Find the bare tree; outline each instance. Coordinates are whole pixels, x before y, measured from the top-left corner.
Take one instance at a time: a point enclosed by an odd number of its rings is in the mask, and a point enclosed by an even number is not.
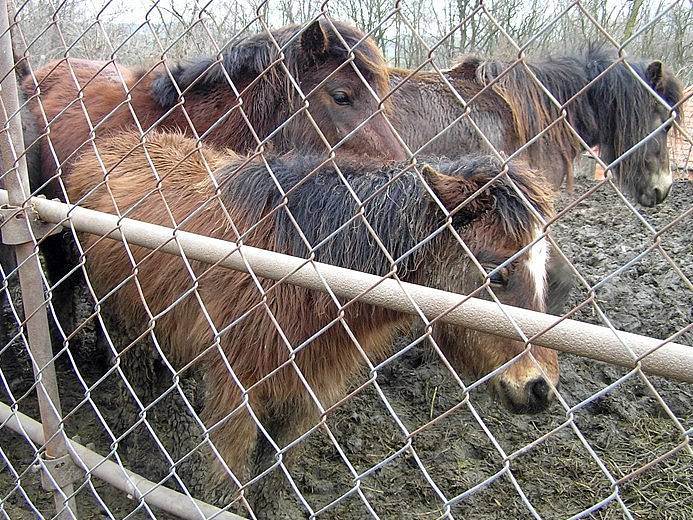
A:
[[[350,21],[365,31],[372,31],[372,36],[394,66],[415,67],[427,60],[429,48],[436,47],[432,57],[439,66],[448,66],[465,54],[474,53],[505,58],[516,55],[516,45],[527,45],[528,55],[554,54],[585,46],[587,42],[605,42],[604,30],[618,43],[636,35],[625,49],[627,54],[661,59],[673,68],[688,83],[693,82],[693,12],[691,0],[621,0],[612,2],[585,0],[577,4],[562,2],[545,3],[538,0],[502,0],[482,4],[477,0],[404,0],[396,4],[393,0],[331,0],[323,5],[331,17]],[[214,54],[245,33],[262,30],[254,0],[214,0],[210,2],[163,0],[142,5],[137,15],[131,13],[131,3],[108,2],[96,19],[97,9],[85,0],[30,0],[14,5],[33,65],[66,55],[96,59],[116,59],[128,65],[159,58],[163,53],[172,60],[203,54]],[[260,14],[270,26],[303,23],[319,15],[323,4],[315,0],[271,0],[262,4]]]

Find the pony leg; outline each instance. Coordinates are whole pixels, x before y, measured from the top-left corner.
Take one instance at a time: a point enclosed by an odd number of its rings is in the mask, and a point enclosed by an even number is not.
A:
[[[250,455],[254,452],[257,440],[257,426],[246,405],[243,405],[243,397],[240,391],[224,372],[226,367],[222,366],[217,371],[211,366],[206,375],[206,386],[208,390],[203,414],[205,423],[209,428],[213,428],[211,439],[223,462],[216,459],[214,466],[214,474],[212,478],[214,482],[227,483],[221,487],[226,487],[231,478],[224,465],[230,470],[243,487],[251,476]],[[262,415],[261,405],[251,398],[249,404],[255,414]]]
[[[570,293],[575,284],[575,276],[569,265],[559,253],[550,253],[547,269],[547,279],[548,283],[547,298],[547,313],[561,316],[569,299]]]
[[[273,515],[281,501],[283,512],[289,511],[287,518],[302,518],[305,512],[298,503],[293,504],[285,498],[292,493],[280,467],[274,468],[260,479],[246,488],[247,483],[275,464],[277,452],[272,443],[259,431],[258,424],[245,407],[238,407],[241,403],[240,393],[235,391],[236,399],[233,405],[237,410],[213,431],[212,440],[224,462],[240,482],[244,499],[236,504],[239,513],[249,514],[242,509],[249,507],[252,512],[251,516],[263,517]],[[282,411],[275,415],[268,413],[267,407],[258,403],[265,403],[266,396],[256,394],[251,393],[250,405],[254,413],[274,442],[281,448],[291,441],[302,431],[307,419],[303,417],[300,409],[287,406],[282,407]],[[220,462],[214,465],[217,485],[210,498],[221,505],[240,498],[237,486],[232,490],[228,484],[230,477]],[[285,452],[282,457],[285,465],[289,463],[288,459],[293,459],[299,450],[291,449],[289,458]],[[219,403],[224,401],[215,396],[209,402]],[[216,421],[208,419],[207,424],[211,427]],[[221,420],[225,417],[221,413],[217,421]],[[226,411],[232,409],[225,406]]]
[[[73,299],[77,286],[85,283],[82,272],[77,270],[68,275],[78,263],[76,249],[73,244],[73,237],[69,231],[62,231],[56,235],[45,237],[40,249],[43,254],[48,282],[53,286],[52,293],[52,302],[62,329],[65,335],[69,335],[75,331],[80,321]],[[60,344],[63,338],[56,338]]]
[[[305,400],[292,400],[274,409],[272,415],[263,421],[263,426],[280,450],[284,448],[316,423],[319,417],[317,408],[313,403],[309,403]],[[275,447],[264,435],[260,435],[256,450],[256,470],[258,474],[277,462],[278,453]],[[282,453],[281,458],[284,465],[289,466],[293,464],[300,450],[299,445]]]
[[[573,163],[569,158],[564,159],[566,172],[566,176],[567,190],[570,194],[574,194],[574,167]]]
[[[306,512],[298,500],[293,501],[287,500],[287,496],[293,496],[293,492],[282,467],[278,465],[250,488],[250,500],[254,513],[261,517],[278,511],[278,505],[281,501],[283,512],[286,518],[300,518],[305,516]],[[284,403],[277,409],[273,410],[272,416],[263,422],[263,426],[274,442],[281,450],[310,428],[318,419],[317,408],[306,400],[299,399]],[[255,456],[256,476],[270,468],[277,463],[278,453],[275,447],[264,435],[260,435],[257,445]],[[290,469],[302,451],[302,446],[299,445],[281,453],[281,459],[284,466]]]
[[[209,502],[222,506],[233,503],[232,511],[243,516],[248,516],[248,483],[252,475],[252,461],[251,456],[255,449],[257,438],[257,428],[254,420],[245,407],[241,407],[221,424],[215,428],[211,435],[211,440],[217,452],[211,465],[212,472],[200,483],[208,489],[201,498]],[[206,419],[205,423],[210,425],[216,422]]]

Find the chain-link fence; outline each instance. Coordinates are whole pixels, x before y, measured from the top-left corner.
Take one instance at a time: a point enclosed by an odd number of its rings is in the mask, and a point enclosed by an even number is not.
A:
[[[230,2],[27,0],[0,8],[2,134],[0,396],[0,513],[6,518],[528,518],[687,518],[693,515],[693,400],[691,199],[691,129],[684,116],[692,92],[690,2],[434,2]]]

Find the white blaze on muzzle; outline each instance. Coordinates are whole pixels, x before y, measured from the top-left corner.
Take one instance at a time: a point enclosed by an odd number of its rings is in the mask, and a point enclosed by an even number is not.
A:
[[[527,253],[526,266],[533,280],[538,301],[544,301],[546,290],[546,266],[548,258],[548,247],[547,240],[543,237],[531,246]],[[542,229],[538,226],[534,226],[533,231],[533,240],[535,240],[543,234]]]

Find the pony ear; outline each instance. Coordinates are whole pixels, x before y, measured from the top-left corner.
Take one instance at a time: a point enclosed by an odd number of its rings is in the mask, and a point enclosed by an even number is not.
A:
[[[657,87],[661,85],[663,77],[663,66],[662,62],[657,60],[650,63],[647,67],[646,74],[647,72],[647,78],[650,80],[651,84]]]
[[[307,27],[302,33],[300,42],[302,50],[312,57],[318,57],[324,55],[328,48],[328,37],[321,25],[319,20],[316,20]]]
[[[483,177],[452,176],[442,173],[426,163],[421,169],[422,175],[447,209],[451,214],[453,227],[459,229],[469,224],[482,214],[493,208],[493,200],[489,189],[477,194],[472,200],[460,207],[461,204],[474,194],[489,180]]]
[[[449,74],[453,77],[457,79],[472,80],[476,80],[478,69],[483,62],[483,60],[477,56],[471,55],[465,57],[457,63],[449,70]]]

